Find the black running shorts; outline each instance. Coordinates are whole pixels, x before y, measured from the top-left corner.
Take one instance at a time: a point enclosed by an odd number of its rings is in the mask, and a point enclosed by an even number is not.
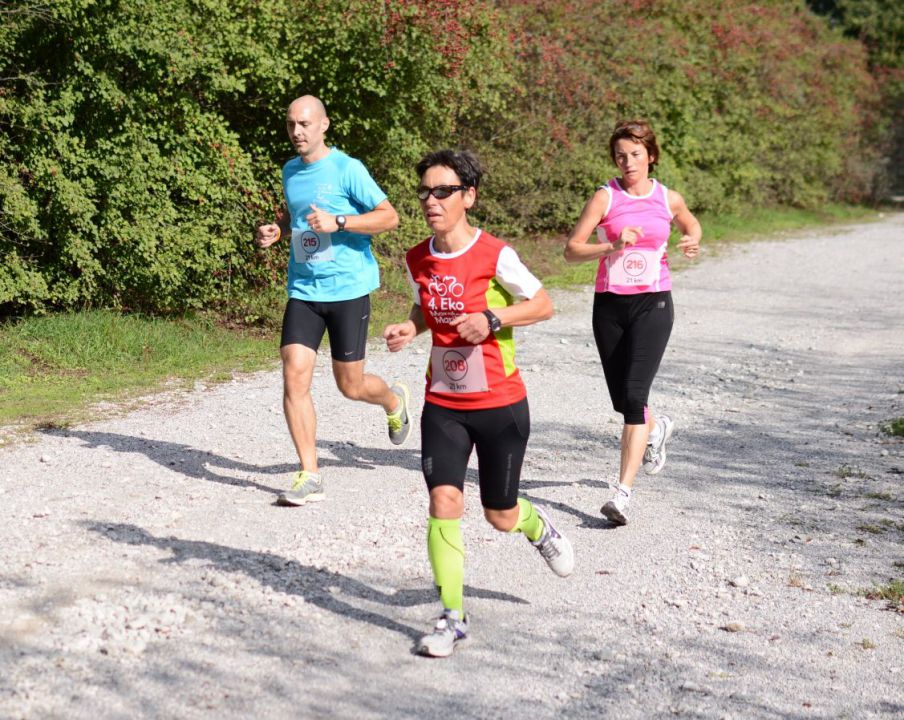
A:
[[[370,307],[370,296],[366,295],[352,300],[333,302],[322,302],[306,301],[289,298],[284,314],[281,338],[281,347],[291,344],[300,344],[317,351],[324,335],[324,330],[328,332],[331,354],[334,360],[344,362],[360,361],[364,359],[368,334]]]
[[[483,410],[461,411],[453,410],[430,403],[425,403],[421,418],[422,448],[422,470],[429,490],[444,485],[451,485],[463,491],[468,462],[472,451],[476,446],[481,501],[484,508],[495,510],[507,510],[516,506],[522,465],[530,430],[530,419],[527,398],[508,406]]]

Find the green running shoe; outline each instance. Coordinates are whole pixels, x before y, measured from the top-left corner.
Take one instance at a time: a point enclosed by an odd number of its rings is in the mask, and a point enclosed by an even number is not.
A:
[[[396,382],[389,389],[399,397],[399,406],[396,411],[387,414],[387,418],[389,437],[392,443],[396,445],[402,445],[409,437],[412,429],[408,411],[410,400],[410,394],[406,384],[400,382]]]
[[[322,501],[325,497],[322,478],[319,473],[314,473],[302,470],[294,474],[291,489],[279,494],[277,504],[283,506],[300,506],[308,502]]]

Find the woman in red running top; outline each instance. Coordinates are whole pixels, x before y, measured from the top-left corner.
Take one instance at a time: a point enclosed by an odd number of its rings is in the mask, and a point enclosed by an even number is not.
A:
[[[406,265],[415,300],[407,321],[387,326],[383,335],[391,352],[399,351],[422,331],[431,331],[432,349],[427,373],[425,404],[421,420],[423,474],[429,491],[428,552],[443,610],[432,632],[417,642],[417,653],[437,657],[448,656],[468,632],[468,618],[463,609],[464,548],[460,526],[464,508],[463,486],[469,457],[476,447],[481,500],[486,520],[497,530],[524,533],[557,576],[568,576],[574,567],[571,543],[558,532],[544,509],[518,496],[520,473],[530,429],[526,390],[515,363],[512,328],[548,319],[554,311],[549,296],[510,246],[469,223],[468,211],[476,202],[482,171],[475,156],[469,152],[443,150],[426,155],[415,168],[421,181],[417,193],[431,236],[407,252]]]
[[[631,120],[618,123],[609,141],[610,156],[621,174],[599,188],[586,204],[563,252],[569,262],[599,261],[593,309],[593,330],[614,410],[624,415],[618,487],[600,510],[613,524],[624,525],[635,477],[642,463],[647,474],[658,474],[666,460],[665,446],[675,427],[671,418],[663,413],[655,417],[648,406],[648,396],[671,332],[674,314],[671,295],[671,279],[665,250],[673,222],[683,234],[677,246],[689,258],[697,257],[703,229],[687,207],[682,196],[649,176],[660,156],[656,138],[647,120]],[[588,242],[596,229],[597,243]]]

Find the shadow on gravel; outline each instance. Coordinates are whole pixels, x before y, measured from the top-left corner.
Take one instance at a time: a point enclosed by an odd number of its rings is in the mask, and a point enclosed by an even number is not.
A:
[[[287,464],[263,467],[224,457],[186,444],[113,433],[64,429],[60,430],[44,430],[45,434],[75,438],[82,441],[89,449],[107,448],[119,453],[139,453],[163,467],[193,478],[239,487],[250,487],[275,495],[279,493],[279,489],[248,479],[219,474],[211,468],[221,468],[232,471],[267,475],[292,472],[296,466]]]
[[[143,545],[170,551],[172,556],[159,562],[180,564],[195,559],[205,560],[222,572],[241,573],[280,593],[302,596],[306,602],[339,615],[399,633],[415,641],[423,635],[423,629],[416,629],[375,612],[354,606],[343,600],[341,596],[359,599],[394,607],[408,607],[436,602],[435,589],[403,590],[388,594],[357,580],[332,571],[303,564],[271,553],[240,549],[208,542],[179,539],[175,536],[158,537],[135,525],[119,523],[85,522],[84,527],[115,542],[137,546]],[[465,593],[472,597],[526,604],[524,599],[506,593],[465,586]]]
[[[535,496],[522,490],[519,494],[532,502],[548,508],[554,508],[559,511],[573,516],[580,520],[578,527],[592,529],[614,529],[619,527],[605,518],[586,513],[565,503]],[[573,484],[585,484],[582,482]]]
[[[364,468],[393,467],[420,472],[421,468],[420,447],[405,448],[393,447],[378,448],[362,447],[351,441],[340,441],[318,440],[318,446],[320,450],[328,450],[338,459],[334,460],[321,452],[318,462],[321,467],[347,467]]]
[[[297,462],[263,466],[251,464],[193,447],[187,444],[105,432],[98,432],[69,429],[42,431],[52,436],[76,438],[90,448],[107,448],[120,453],[140,453],[159,465],[192,478],[239,487],[250,487],[276,496],[283,489],[265,485],[250,479],[233,477],[215,472],[218,468],[236,472],[257,475],[285,475],[298,469]],[[322,455],[319,460],[321,467],[340,467],[373,468],[389,466],[420,470],[420,450],[408,449],[360,447],[350,442],[321,441],[320,446],[330,451],[337,459]]]
[[[700,356],[706,359],[706,368],[673,359],[664,383],[684,386],[691,394],[714,397],[714,405],[723,410],[717,423],[707,425],[678,418],[674,456],[689,464],[688,483],[708,483],[713,475],[726,471],[735,481],[765,489],[784,488],[825,496],[830,487],[852,476],[886,475],[895,458],[881,459],[875,433],[866,431],[865,426],[885,420],[883,405],[890,405],[888,382],[874,382],[874,378],[899,378],[904,376],[904,363],[900,358],[866,359],[860,364],[850,357],[826,354],[815,356],[787,350],[769,343],[736,342],[725,347],[700,343]],[[743,363],[720,363],[719,356],[747,356]],[[694,378],[693,382],[675,383],[674,377]]]

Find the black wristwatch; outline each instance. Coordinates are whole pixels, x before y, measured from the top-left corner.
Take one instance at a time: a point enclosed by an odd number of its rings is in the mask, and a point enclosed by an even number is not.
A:
[[[337,215],[335,218],[339,231],[344,231],[346,224],[347,220],[346,216],[342,215]]]
[[[502,324],[499,318],[492,312],[488,308],[482,312],[486,317],[489,323],[489,327],[491,332],[496,333],[502,329]]]

